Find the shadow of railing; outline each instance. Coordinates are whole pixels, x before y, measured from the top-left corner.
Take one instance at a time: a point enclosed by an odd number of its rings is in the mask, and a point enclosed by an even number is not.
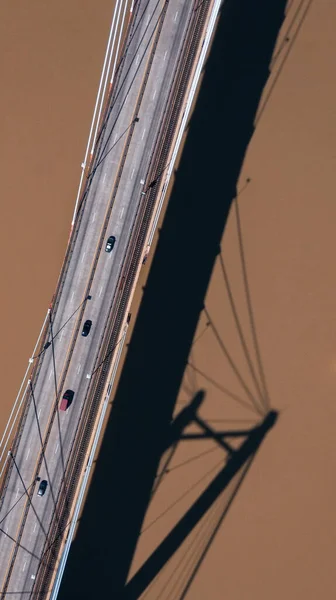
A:
[[[188,357],[232,200],[235,196],[237,182],[247,147],[254,130],[254,120],[262,92],[269,75],[269,66],[279,30],[283,22],[286,0],[225,0],[212,49],[205,70],[202,86],[195,110],[190,121],[188,135],[155,254],[104,438],[79,528],[70,553],[59,595],[60,600],[77,597],[83,600],[101,597],[122,598],[139,534],[151,496],[162,453],[162,442],[169,434],[174,407],[181,384]]]

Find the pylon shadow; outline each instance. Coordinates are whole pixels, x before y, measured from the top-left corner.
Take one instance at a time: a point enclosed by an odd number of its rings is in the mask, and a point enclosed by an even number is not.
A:
[[[270,411],[260,424],[253,428],[241,431],[232,431],[216,432],[210,428],[208,424],[197,415],[197,409],[203,400],[204,393],[199,391],[187,409],[183,410],[174,422],[168,435],[168,444],[175,443],[179,440],[204,439],[213,439],[227,454],[227,460],[223,467],[193,504],[187,511],[126,585],[124,590],[120,597],[124,600],[135,600],[141,596],[177,550],[237,474],[255,455],[265,436],[277,420],[277,411]],[[198,434],[182,434],[183,429],[193,421],[204,431]],[[244,441],[240,447],[233,449],[225,439],[229,437],[245,437]],[[163,450],[168,449],[164,443]]]
[[[135,600],[141,596],[177,550],[237,474],[255,455],[265,436],[277,420],[277,411],[270,411],[260,424],[249,430],[216,432],[212,430],[206,422],[197,415],[197,409],[203,399],[203,392],[198,392],[193,401],[177,418],[172,424],[171,431],[168,436],[169,442],[176,443],[178,435],[180,440],[197,439],[213,439],[228,455],[224,466],[193,504],[187,511],[126,585],[124,591],[120,597],[124,600]],[[193,421],[198,424],[203,431],[199,434],[183,434],[181,430]],[[244,441],[239,448],[233,449],[226,441],[226,437],[245,437]]]
[[[263,90],[269,75],[269,67],[277,37],[284,18],[286,0],[226,0],[222,9],[213,45],[206,66],[201,90],[190,124],[188,135],[154,257],[114,402],[79,528],[70,553],[59,595],[60,600],[77,597],[83,600],[101,596],[122,598],[145,513],[151,500],[162,452],[163,440],[168,440],[173,412],[214,265],[246,151],[254,130],[254,119]],[[224,473],[216,484],[218,490],[227,477]]]

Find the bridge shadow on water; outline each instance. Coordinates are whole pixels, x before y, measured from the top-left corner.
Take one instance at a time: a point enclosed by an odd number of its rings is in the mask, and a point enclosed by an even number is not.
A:
[[[174,408],[216,257],[246,151],[254,129],[254,119],[262,92],[269,75],[269,67],[274,47],[284,16],[287,0],[225,0],[210,57],[207,62],[202,87],[196,107],[189,124],[189,132],[144,294],[91,486],[76,538],[72,546],[59,595],[60,599],[125,598],[140,598],[142,585],[124,588],[164,447],[163,440],[169,439]],[[150,582],[186,533],[188,526],[176,537],[167,541],[164,551],[142,576]],[[258,445],[254,439],[249,448],[249,456],[253,455]]]

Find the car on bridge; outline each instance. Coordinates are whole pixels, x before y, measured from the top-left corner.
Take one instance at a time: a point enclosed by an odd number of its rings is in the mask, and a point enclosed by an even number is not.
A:
[[[116,240],[115,236],[110,236],[107,241],[105,249],[106,252],[110,253],[112,251],[115,244]]]
[[[40,483],[37,494],[39,496],[43,496],[45,494],[48,484],[47,480],[42,480]]]
[[[91,328],[92,324],[92,320],[86,320],[84,324],[82,332],[82,336],[87,337],[89,335]]]
[[[65,411],[68,409],[72,402],[74,397],[74,391],[68,389],[64,394],[61,401],[59,408],[60,411]]]

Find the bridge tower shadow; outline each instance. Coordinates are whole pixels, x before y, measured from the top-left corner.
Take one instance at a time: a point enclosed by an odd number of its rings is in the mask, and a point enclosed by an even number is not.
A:
[[[202,86],[195,110],[190,121],[187,139],[141,305],[122,373],[79,528],[70,553],[59,595],[60,600],[103,598],[137,598],[142,590],[137,578],[126,584],[137,541],[151,496],[163,449],[163,440],[169,440],[173,412],[216,257],[246,151],[254,129],[254,121],[261,95],[270,73],[270,64],[276,40],[283,21],[287,0],[225,0],[212,49],[207,62]],[[194,510],[194,521],[201,513],[200,506],[206,506],[226,484],[238,464],[234,453],[219,479]],[[249,433],[240,450],[244,459],[253,454],[275,415],[271,413],[257,431]],[[144,576],[147,583],[167,558],[167,545],[158,558],[154,559]],[[186,532],[185,521],[174,539],[177,545]],[[222,442],[227,443],[227,437],[222,436]]]

